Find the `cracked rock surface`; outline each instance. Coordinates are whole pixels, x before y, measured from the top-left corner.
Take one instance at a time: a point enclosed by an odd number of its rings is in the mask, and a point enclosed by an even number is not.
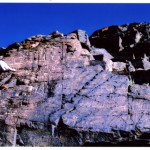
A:
[[[149,145],[150,125],[150,95],[149,78],[142,78],[143,74],[149,75],[149,53],[144,52],[142,56],[141,51],[136,60],[137,53],[133,59],[133,51],[129,51],[128,48],[134,48],[143,43],[144,36],[145,38],[144,42],[148,43],[149,37],[147,35],[148,30],[143,27],[149,27],[148,24],[132,24],[128,26],[117,27],[101,29],[100,33],[96,35],[97,31],[91,36],[89,41],[88,36],[85,31],[78,30],[64,36],[58,31],[54,32],[49,35],[39,35],[31,37],[19,43],[15,43],[9,46],[5,49],[1,50],[0,54],[5,62],[11,67],[17,70],[16,72],[0,72],[0,146],[86,146],[131,145],[135,146],[140,145]],[[117,46],[110,49],[112,42],[108,44],[110,47],[105,47],[105,42],[113,40],[113,44]],[[129,54],[127,59],[121,57],[123,52]],[[118,32],[122,34],[122,46],[118,36]],[[128,36],[133,40],[130,41],[124,41]],[[140,68],[143,63],[146,67]],[[130,33],[135,31],[135,35]],[[98,44],[98,40],[103,43]],[[108,36],[113,34],[114,37]],[[121,59],[118,59],[119,55]],[[134,70],[131,69],[133,66]]]

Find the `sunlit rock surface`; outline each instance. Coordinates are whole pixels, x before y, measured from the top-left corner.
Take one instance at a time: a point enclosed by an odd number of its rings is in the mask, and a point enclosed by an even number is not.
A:
[[[149,41],[148,33],[149,24],[133,24],[129,25],[110,27],[97,31],[91,36],[89,42],[88,37],[85,31],[79,30],[73,32],[67,35],[64,35],[57,31],[49,35],[39,35],[31,37],[19,43],[15,43],[0,51],[3,60],[11,67],[17,70],[15,72],[8,71],[0,73],[0,145],[3,146],[110,146],[114,146],[118,145],[122,146],[129,145],[133,146],[144,145],[149,145],[150,121],[150,109],[149,64],[149,51],[148,53]],[[132,53],[138,49],[138,58],[136,52]],[[146,46],[140,49],[141,44]],[[122,57],[127,55],[130,57]]]

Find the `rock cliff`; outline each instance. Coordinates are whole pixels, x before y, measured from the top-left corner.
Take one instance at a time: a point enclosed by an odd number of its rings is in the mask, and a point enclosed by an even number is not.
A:
[[[14,43],[5,49],[1,48],[0,53],[1,59],[7,63],[11,67],[17,70],[14,72],[9,71],[5,72],[1,71],[0,80],[0,146],[111,146],[117,145],[124,146],[128,145],[133,146],[149,146],[150,124],[150,85],[149,87],[150,80],[149,76],[150,68],[149,55],[150,57],[149,46],[150,36],[149,38],[150,26],[148,23],[134,23],[129,25],[117,26],[112,26],[95,31],[89,38],[84,30],[74,31],[66,36],[57,31],[47,35],[39,35],[30,37],[19,43]]]

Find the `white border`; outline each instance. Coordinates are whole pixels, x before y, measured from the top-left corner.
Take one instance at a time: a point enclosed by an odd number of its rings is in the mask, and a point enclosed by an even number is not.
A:
[[[150,5],[150,0],[0,0],[0,3],[149,3]],[[120,147],[87,147],[89,148],[85,147],[81,147],[83,148],[77,147],[46,147],[42,148],[42,149],[47,150],[56,150],[60,149],[67,150],[73,149],[71,150],[92,150],[93,148],[99,150],[109,150],[109,149],[113,150],[120,149]],[[18,150],[22,149],[27,150],[25,149],[34,150],[41,150],[41,147],[40,148],[38,147],[14,147],[16,148],[8,147],[1,147],[0,146],[1,150],[5,149],[3,150]],[[137,149],[141,150],[141,148],[143,149],[147,149],[150,147],[121,147],[121,149],[125,150],[129,149],[127,150],[133,150]]]

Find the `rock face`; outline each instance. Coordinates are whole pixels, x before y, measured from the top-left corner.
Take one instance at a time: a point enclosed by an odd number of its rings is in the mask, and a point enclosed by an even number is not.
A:
[[[131,74],[132,79],[136,81],[137,84],[145,83],[149,83],[150,81],[149,79],[144,81],[143,78],[143,74],[147,74],[148,77],[147,70],[150,70],[150,63],[149,59],[150,53],[149,46],[150,48],[150,35],[149,37],[150,31],[150,24],[148,23],[132,23],[128,25],[116,26],[112,26],[102,29],[96,31],[90,36],[90,40],[91,44],[92,45],[97,48],[104,48],[114,57],[113,60],[115,62],[122,62],[126,63],[127,67],[127,68]],[[137,76],[138,73],[138,78]],[[143,80],[142,82],[140,81]]]
[[[125,33],[130,37],[131,33],[126,33],[126,26],[118,27],[113,27],[103,29],[97,35],[97,30],[90,38],[90,43],[85,31],[79,30],[71,33],[65,36],[58,31],[48,35],[39,35],[31,37],[20,43],[15,43],[9,46],[4,50],[0,54],[5,62],[11,67],[17,70],[14,72],[1,72],[0,79],[0,146],[100,146],[130,145],[134,146],[141,145],[149,145],[150,121],[149,109],[150,101],[150,89],[149,85],[143,83],[149,83],[149,77],[143,79],[141,73],[149,74],[149,64],[148,53],[140,51],[139,53],[144,53],[142,58],[134,59],[136,65],[140,59],[144,66],[141,70],[134,67],[132,59],[118,59],[120,53],[119,49],[122,48],[121,52],[126,51],[125,47],[135,43],[133,48],[140,44],[141,38],[139,31],[135,33],[136,40],[127,42],[120,47],[116,45],[121,45],[116,38],[119,33]],[[146,38],[147,29],[141,31]],[[148,24],[137,24],[143,26],[148,26]],[[106,37],[102,34],[106,31]],[[105,41],[110,43],[105,45]],[[128,70],[133,67],[133,71]],[[145,43],[148,43],[148,37]]]

